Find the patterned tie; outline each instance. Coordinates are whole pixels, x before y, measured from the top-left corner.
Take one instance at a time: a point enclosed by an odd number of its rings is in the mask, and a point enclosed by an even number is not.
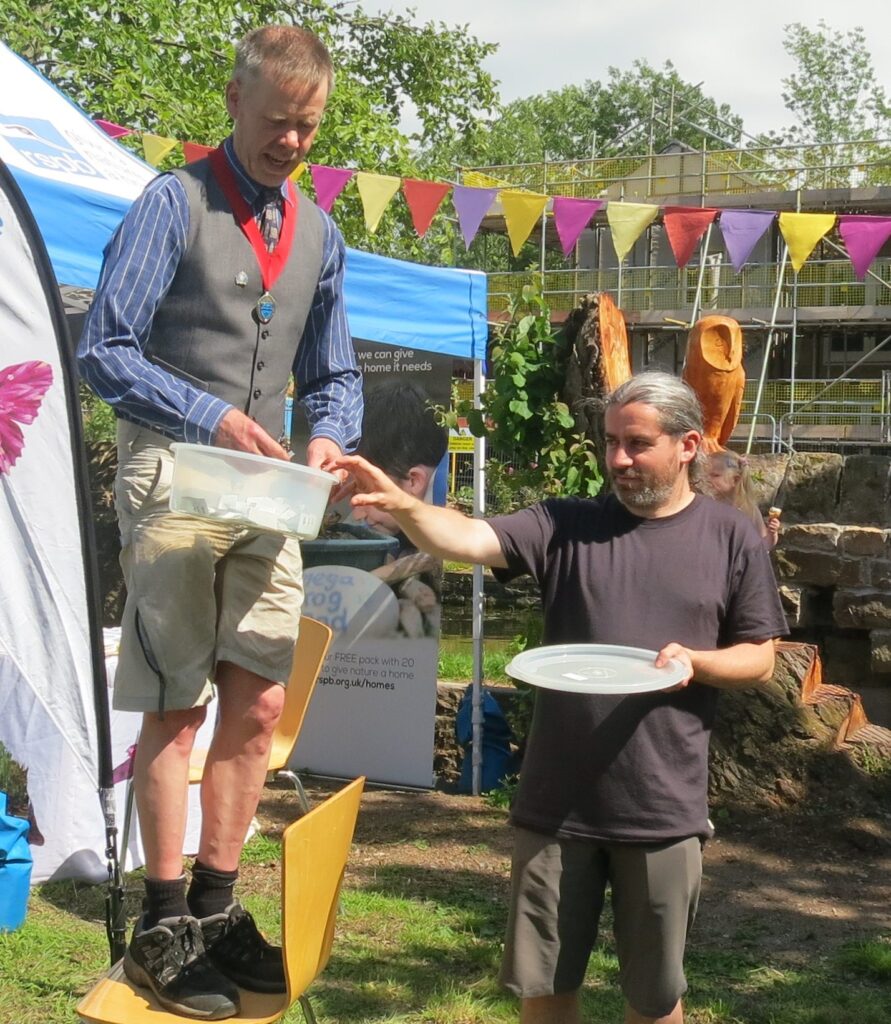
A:
[[[273,253],[279,238],[282,221],[282,210],[281,205],[282,197],[280,188],[264,188],[261,193],[261,198],[263,206],[259,221],[259,228],[269,253]]]

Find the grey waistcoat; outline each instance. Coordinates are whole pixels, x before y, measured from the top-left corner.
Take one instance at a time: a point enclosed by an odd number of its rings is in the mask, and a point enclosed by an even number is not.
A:
[[[289,376],[317,287],[322,264],[323,226],[321,213],[313,203],[298,193],[298,216],[291,254],[285,267],[271,290],[276,302],[276,311],[269,324],[261,324],[254,308],[263,288],[254,250],[234,219],[233,213],[212,172],[207,158],[172,171],[184,186],[189,205],[189,230],[186,250],[169,290],[156,312],[145,352],[150,361],[236,407],[257,421],[276,440],[282,433],[284,403]]]

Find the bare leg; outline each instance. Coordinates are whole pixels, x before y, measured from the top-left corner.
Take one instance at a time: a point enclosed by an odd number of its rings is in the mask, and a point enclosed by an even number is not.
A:
[[[581,1024],[581,1019],[578,992],[571,993],[523,999],[521,1003],[520,1024]]]
[[[220,717],[207,757],[201,787],[202,827],[198,858],[205,866],[221,871],[237,869],[246,832],[257,807],[267,771],[270,743],[284,704],[285,688],[229,662],[221,662],[217,668]]]
[[[625,1015],[625,1024],[683,1024],[683,1010],[681,1001],[678,1002],[669,1014],[658,1018],[646,1017],[638,1013],[626,1004]]]
[[[162,719],[155,713],[145,712],[137,746],[134,768],[134,789],[145,855],[147,876],[157,879],[170,880],[180,877],[184,871],[182,853],[187,819],[189,760],[195,737],[205,717],[206,708],[167,711]]]

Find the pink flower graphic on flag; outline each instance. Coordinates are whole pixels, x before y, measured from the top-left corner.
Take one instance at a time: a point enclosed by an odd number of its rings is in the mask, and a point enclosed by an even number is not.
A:
[[[51,365],[42,361],[29,361],[0,369],[0,474],[7,473],[16,462],[24,447],[24,437],[20,426],[32,423],[36,417],[43,397],[50,386],[53,378]]]

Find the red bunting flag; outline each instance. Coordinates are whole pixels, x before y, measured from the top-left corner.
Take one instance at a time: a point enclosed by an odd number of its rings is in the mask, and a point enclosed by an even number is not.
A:
[[[133,133],[131,130],[125,127],[103,119],[96,118],[95,122],[110,138],[114,139],[122,137]]]
[[[402,184],[404,195],[412,217],[413,224],[419,236],[423,237],[428,229],[437,210],[451,188],[450,184],[406,178]]]
[[[687,265],[700,239],[717,215],[718,210],[709,208],[666,206],[663,210],[663,224],[678,267],[682,268]]]
[[[184,157],[186,163],[191,163],[203,158],[213,151],[214,147],[207,146],[191,142],[183,142],[183,149]]]

